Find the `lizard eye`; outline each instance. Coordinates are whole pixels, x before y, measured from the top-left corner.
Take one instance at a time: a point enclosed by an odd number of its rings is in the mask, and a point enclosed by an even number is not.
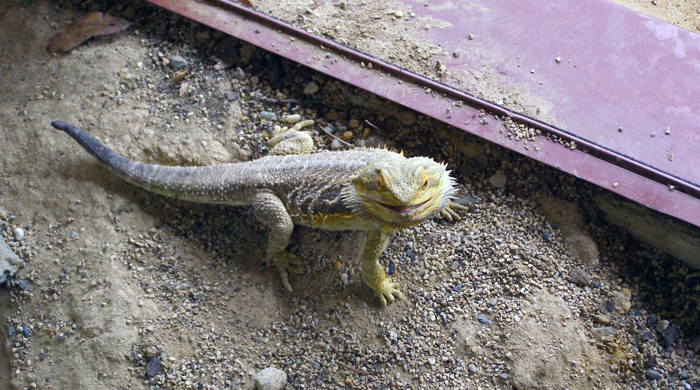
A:
[[[422,189],[425,190],[427,189],[429,184],[428,179],[427,177],[426,177],[423,182]]]

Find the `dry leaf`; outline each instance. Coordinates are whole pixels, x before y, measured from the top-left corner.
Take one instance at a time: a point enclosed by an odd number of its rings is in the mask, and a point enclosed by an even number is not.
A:
[[[238,0],[236,1],[242,4],[251,8],[255,8],[252,3],[248,0]]]
[[[189,71],[187,67],[185,67],[173,73],[172,79],[171,80],[172,85],[181,81],[185,78]]]
[[[76,20],[63,30],[58,32],[51,40],[47,47],[47,51],[65,54],[86,40],[94,36],[109,34],[121,31],[130,26],[132,23],[117,17],[106,15],[100,12],[91,12]]]

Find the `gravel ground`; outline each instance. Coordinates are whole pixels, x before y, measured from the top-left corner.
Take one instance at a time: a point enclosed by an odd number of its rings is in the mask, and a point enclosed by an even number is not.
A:
[[[0,388],[102,388],[197,389],[252,388],[255,380],[284,381],[287,388],[593,389],[700,388],[698,295],[700,274],[605,222],[591,201],[601,190],[559,172],[248,45],[137,1],[114,8],[113,14],[140,22],[125,33],[94,39],[65,56],[50,56],[43,50],[48,39],[80,11],[60,2],[12,3],[1,13],[0,45],[8,51],[0,60],[0,87],[0,234],[23,262],[16,278],[0,287],[0,377],[9,378]],[[313,131],[318,150],[385,145],[412,155],[426,155],[448,163],[461,186],[458,202],[470,207],[460,222],[434,220],[400,232],[380,259],[401,285],[407,299],[382,309],[357,272],[363,234],[297,228],[291,250],[306,262],[303,274],[292,278],[293,294],[281,287],[276,271],[262,266],[266,233],[248,209],[192,204],[159,197],[114,179],[68,137],[49,128],[51,119],[75,124],[134,160],[171,165],[203,165],[264,156],[269,135],[299,119],[315,120]]]

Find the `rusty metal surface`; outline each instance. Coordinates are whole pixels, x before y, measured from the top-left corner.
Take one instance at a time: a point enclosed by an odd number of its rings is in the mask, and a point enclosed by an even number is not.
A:
[[[422,7],[414,10],[451,23],[447,28],[430,30],[428,38],[440,42],[446,51],[459,50],[466,55],[440,59],[453,69],[487,66],[496,70],[517,84],[526,86],[539,97],[548,101],[546,116],[553,118],[558,127],[542,123],[450,87],[448,78],[441,84],[315,35],[311,35],[286,23],[237,4],[225,1],[148,0],[155,4],[297,62],[562,170],[659,211],[700,227],[700,58],[700,36],[600,0],[539,2],[528,0],[518,2],[496,1],[469,10],[471,1],[445,3],[451,7]],[[505,136],[503,122],[492,115],[487,125],[478,124],[480,107],[499,116],[509,116],[515,120],[567,140],[574,140],[579,148],[571,150],[551,141],[541,140],[534,149]],[[480,36],[486,50],[465,43],[470,33]],[[426,86],[437,92],[428,99],[424,91]],[[468,103],[456,109],[453,104],[457,99]],[[372,69],[359,66],[360,62],[374,65]],[[343,55],[324,56],[329,51]],[[671,185],[684,191],[671,190]]]

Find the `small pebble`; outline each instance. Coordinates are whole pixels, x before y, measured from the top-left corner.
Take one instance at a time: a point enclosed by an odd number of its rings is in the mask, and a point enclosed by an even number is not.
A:
[[[432,366],[433,366],[437,363],[436,362],[435,358],[428,358],[428,363]]]
[[[600,314],[593,316],[594,322],[595,322],[602,325],[606,325],[610,324],[611,320],[611,319],[609,316],[601,314]]]
[[[318,85],[315,81],[312,81],[308,83],[307,84],[303,90],[303,93],[307,95],[308,95],[312,94],[316,92],[320,89]]]
[[[509,375],[506,373],[502,373],[499,375],[500,379],[504,380],[508,380],[509,379]]]
[[[650,369],[649,371],[648,369],[647,376],[650,378],[648,379],[656,380],[660,378],[661,376],[660,372]]]
[[[640,337],[643,341],[650,341],[654,339],[654,332],[650,331],[647,332],[642,334]]]
[[[337,270],[341,269],[342,265],[341,262],[337,261],[334,261],[332,264],[333,268]]]
[[[239,67],[237,67],[234,71],[233,73],[233,77],[239,80],[243,81],[245,78],[245,72]]]
[[[395,17],[398,18],[402,18],[404,15],[405,14],[401,11],[395,11],[394,14]]]
[[[162,362],[155,356],[153,356],[149,361],[146,366],[145,369],[145,373],[147,377],[153,377],[158,374],[162,367]]]
[[[341,142],[337,139],[333,139],[333,140],[330,145],[331,149],[336,150],[340,149],[342,146]]]
[[[259,114],[260,118],[267,120],[273,121],[277,120],[277,116],[275,113],[267,111],[261,111]]]
[[[560,63],[561,62],[561,58],[560,57],[556,57],[556,59],[555,59],[557,63]]]
[[[387,275],[391,275],[393,274],[395,270],[395,266],[393,262],[389,262],[388,266]]]
[[[457,270],[458,266],[459,268],[459,263],[456,261],[454,261],[451,265],[450,267],[452,271]]]
[[[300,114],[294,114],[292,115],[290,115],[283,118],[284,122],[291,124],[294,124],[298,122],[302,119]]]
[[[469,364],[468,367],[469,372],[471,373],[475,373],[477,372],[477,368],[475,364]]]
[[[181,69],[187,66],[188,66],[188,64],[187,60],[183,57],[179,55],[174,55],[170,60],[170,67],[174,69]]]
[[[342,273],[340,277],[340,278],[343,283],[343,284],[347,286],[349,284],[348,275],[347,273]]]
[[[663,340],[667,348],[672,346],[675,345],[675,344],[679,337],[679,331],[677,327],[672,325],[666,328],[661,334]]]
[[[287,382],[287,375],[284,371],[274,367],[270,367],[258,372],[253,376],[253,380],[255,384],[255,388],[258,390],[282,390],[285,386]]]
[[[606,310],[610,312],[613,312],[615,309],[615,302],[611,300],[606,303]]]
[[[22,327],[22,333],[25,338],[29,338],[30,337],[30,333],[29,329],[25,326],[26,327]]]
[[[496,188],[504,188],[507,182],[507,178],[506,174],[502,171],[498,171],[498,172],[491,176],[489,179],[490,184]]]
[[[462,284],[455,284],[457,285],[453,286],[453,291],[457,292],[461,290],[462,288]]]
[[[319,370],[321,366],[319,365],[321,364],[315,361],[313,361],[312,364],[313,369],[315,370]]]
[[[477,315],[477,319],[480,323],[484,324],[488,324],[489,322],[488,318],[486,318],[483,314],[479,314]]]
[[[238,97],[238,92],[232,91],[227,91],[225,94],[225,96],[226,100],[231,101],[233,101],[237,99]]]
[[[572,283],[578,286],[582,287],[589,286],[590,282],[586,273],[580,267],[575,267],[570,270],[569,274],[569,278]]]
[[[340,138],[344,141],[348,141],[353,138],[354,135],[352,131],[347,131],[343,132]]]
[[[13,230],[14,236],[17,241],[21,241],[23,238],[25,234],[25,232],[22,228],[18,227]]]

